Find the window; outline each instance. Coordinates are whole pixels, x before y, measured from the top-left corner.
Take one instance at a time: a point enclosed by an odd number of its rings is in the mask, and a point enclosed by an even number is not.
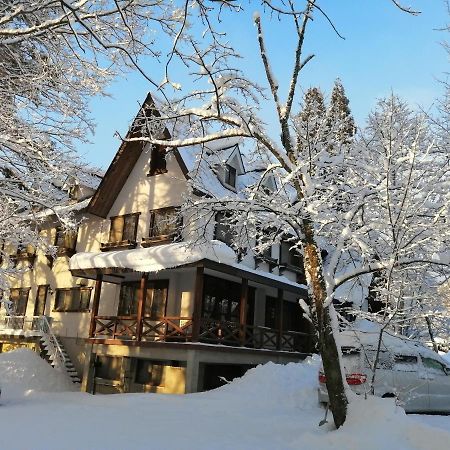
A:
[[[417,356],[403,355],[395,355],[394,358],[394,370],[404,372],[415,372],[418,370],[417,365],[418,360]]]
[[[57,248],[57,254],[59,255],[66,254],[70,256],[74,254],[76,245],[77,235],[77,230],[65,230],[61,228],[57,228],[56,231],[55,242],[54,244]]]
[[[209,276],[204,276],[204,293],[202,313],[202,317],[218,320],[239,323],[240,309],[241,285],[230,281]],[[247,324],[253,324],[255,289],[249,286],[248,296]]]
[[[88,311],[89,309],[91,292],[92,288],[90,287],[76,287],[72,288],[65,288],[56,290],[55,306],[54,310],[58,312],[79,312]]]
[[[45,311],[46,301],[49,285],[39,285],[38,287],[34,309],[34,316],[40,316],[45,314]]]
[[[303,324],[303,311],[298,303],[299,302],[291,302],[283,299],[283,322],[282,326],[284,331],[304,331]],[[274,329],[278,329],[277,316],[277,306],[279,299],[275,297],[270,297],[266,297],[265,318],[265,326]]]
[[[233,229],[230,223],[229,224],[230,219],[230,215],[224,212],[219,212],[216,214],[215,239],[216,239],[225,243],[226,244],[231,246],[233,243]]]
[[[19,244],[15,254],[11,255],[11,260],[13,264],[13,267],[16,267],[19,261],[25,261],[30,269],[33,267],[36,256],[36,250],[34,246],[30,244]]]
[[[125,283],[121,284],[121,287],[119,300],[118,315],[121,316],[130,316],[138,314],[137,313],[139,283],[135,282],[133,283]]]
[[[229,165],[226,165],[225,168],[225,183],[230,186],[235,187],[236,187],[236,178],[237,172],[235,168]]]
[[[163,386],[163,378],[165,365],[166,365],[164,361],[138,359],[137,362],[135,378],[135,382],[139,384],[143,384],[157,386]]]
[[[165,148],[158,146],[153,146],[151,152],[151,156],[149,176],[153,176],[155,175],[167,173],[166,158],[165,160],[166,153]]]
[[[148,281],[147,286],[146,295],[143,312],[144,316],[155,318],[164,317],[166,313],[166,308],[168,292],[168,280],[159,280],[155,281]],[[121,287],[118,312],[118,316],[137,316],[140,282],[134,282],[132,283],[123,283]]]
[[[291,242],[283,241],[280,245],[280,265],[284,265],[290,270],[297,272],[297,283],[302,284],[306,284],[306,277],[304,272],[303,257],[300,253],[298,249],[292,248]]]
[[[30,288],[14,288],[10,290],[10,295],[9,299],[12,303],[11,310],[12,315],[25,316],[26,312]]]
[[[166,307],[168,291],[168,280],[158,280],[160,281],[149,282],[147,286],[146,298],[144,308],[144,315],[155,318],[164,317],[166,314]]]
[[[121,216],[111,217],[111,225],[109,239],[109,243],[120,243],[124,241],[135,242],[136,238],[139,213],[134,213]]]
[[[434,359],[430,358],[422,357],[422,361],[424,366],[427,370],[428,372],[439,375],[447,375],[447,368],[440,362]]]
[[[122,357],[112,357],[108,356],[98,355],[95,361],[95,377],[111,380],[120,380],[120,376],[122,363]]]
[[[176,234],[179,229],[181,225],[180,221],[178,218],[178,209],[173,207],[169,207],[151,211],[150,216],[150,225],[149,236],[150,238],[166,236],[172,236]]]

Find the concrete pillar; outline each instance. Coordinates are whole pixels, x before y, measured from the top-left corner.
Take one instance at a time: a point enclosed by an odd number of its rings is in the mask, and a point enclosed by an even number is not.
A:
[[[83,392],[93,393],[94,383],[94,378],[95,366],[94,368],[95,360],[95,355],[93,352],[93,344],[89,345],[86,345],[86,354],[84,362],[84,365],[80,390]]]
[[[198,352],[195,350],[188,350],[187,353],[186,370],[185,393],[191,393],[198,392],[199,388],[199,363]]]

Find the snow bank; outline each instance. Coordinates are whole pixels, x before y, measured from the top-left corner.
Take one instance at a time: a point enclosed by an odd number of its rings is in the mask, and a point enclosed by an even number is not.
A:
[[[53,368],[34,351],[26,349],[19,349],[17,350],[0,354],[0,386],[2,390],[2,400],[18,396],[27,395],[33,392],[55,392],[74,391],[75,387],[66,374]]]
[[[220,263],[233,264],[236,260],[236,256],[232,249],[222,242],[213,240],[211,243],[201,245],[199,244],[194,245],[188,242],[174,243],[154,247],[94,253],[79,253],[73,256],[70,260],[70,270],[78,270],[97,268],[126,268],[141,272],[157,272],[161,270],[177,267],[207,259]]]
[[[202,450],[298,450],[302,449],[323,450],[441,450],[447,448],[450,440],[450,417],[428,418],[424,419],[420,416],[408,416],[390,399],[371,398],[367,400],[360,397],[352,401],[346,425],[338,430],[333,429],[331,414],[327,425],[319,427],[325,411],[317,405],[317,371],[320,361],[316,356],[297,364],[278,365],[271,363],[251,369],[244,377],[214,391],[185,395],[129,394],[104,396],[73,393],[42,394],[4,403],[0,408],[0,448],[11,450],[61,450],[79,448],[102,450],[143,449],[173,450],[183,448]],[[51,381],[53,377],[34,359],[21,352],[1,355],[1,368],[8,359],[7,369],[0,372],[6,390],[18,375],[22,388],[33,386],[54,391],[58,389]]]

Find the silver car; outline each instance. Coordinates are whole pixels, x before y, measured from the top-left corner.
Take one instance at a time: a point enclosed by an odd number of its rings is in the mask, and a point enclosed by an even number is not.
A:
[[[383,338],[381,348],[378,357],[374,386],[374,394],[381,397],[396,397],[407,413],[450,413],[450,367],[440,356],[427,348],[416,343],[399,337],[386,334]],[[370,387],[372,379],[372,369],[376,357],[378,345],[377,335],[373,333],[367,333],[361,336],[359,332],[346,332],[347,336],[342,332],[341,346],[345,371],[348,384],[357,394],[370,394]],[[328,402],[325,376],[322,369],[319,373],[319,401],[323,403]]]

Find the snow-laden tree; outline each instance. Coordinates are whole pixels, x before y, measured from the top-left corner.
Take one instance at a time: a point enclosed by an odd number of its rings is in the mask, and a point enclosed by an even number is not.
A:
[[[211,11],[205,31],[198,37],[193,33],[177,53],[195,80],[195,91],[183,92],[169,102],[157,101],[155,115],[147,106],[134,124],[134,131],[142,135],[129,140],[142,140],[166,148],[205,144],[212,141],[239,137],[251,142],[252,151],[268,163],[259,178],[244,195],[217,198],[212,191],[202,197],[193,196],[189,204],[191,217],[211,221],[217,211],[223,211],[236,232],[236,249],[241,247],[240,236],[265,236],[255,240],[251,251],[259,252],[272,242],[288,241],[302,259],[310,297],[310,305],[303,304],[316,326],[334,421],[338,428],[345,422],[348,402],[334,335],[337,320],[332,302],[337,288],[365,274],[378,270],[388,270],[404,264],[412,254],[399,252],[394,244],[381,253],[382,233],[373,234],[371,228],[390,216],[382,209],[375,211],[369,223],[364,220],[367,215],[366,203],[373,197],[383,198],[383,179],[376,177],[387,171],[384,165],[372,173],[373,166],[360,158],[367,142],[362,137],[358,149],[354,146],[352,136],[354,129],[349,116],[338,85],[333,96],[336,107],[323,116],[323,103],[318,92],[310,95],[317,100],[310,102],[312,113],[297,117],[295,98],[301,72],[315,55],[304,55],[306,31],[312,19],[321,17],[335,27],[316,0],[302,2],[288,1],[261,1],[266,15],[254,14],[254,22],[262,69],[266,80],[266,90],[248,77],[239,62],[238,44],[227,42],[224,36],[213,31],[221,26]],[[279,85],[272,68],[263,29],[263,22],[273,16],[279,18],[284,34],[291,26],[294,46],[290,81],[284,86]],[[278,138],[271,136],[265,122],[260,116],[260,106],[268,97],[273,103],[279,130]],[[197,186],[196,175],[192,174],[191,182],[194,193],[205,186]],[[204,160],[212,159],[214,150],[204,150]],[[268,188],[266,181],[270,176],[275,182],[276,188]],[[387,200],[397,199],[400,194],[394,190]],[[409,12],[413,11],[392,0],[395,5]],[[325,265],[322,258],[324,247],[328,254]],[[235,2],[217,2],[218,7]],[[371,177],[366,182],[363,173]]]
[[[38,242],[36,231],[39,221],[34,213],[39,208],[54,208],[67,199],[65,189],[69,178],[74,178],[87,169],[75,153],[76,141],[85,141],[93,128],[88,106],[94,95],[106,95],[105,87],[114,77],[131,69],[139,69],[155,87],[160,84],[142,71],[141,57],[160,58],[160,46],[155,43],[155,33],[174,39],[183,28],[183,12],[168,0],[9,0],[0,2],[0,205],[2,212],[0,222],[0,241],[18,243]],[[69,226],[72,219],[61,216],[62,225]],[[6,280],[0,273],[0,285],[4,287]],[[2,257],[8,258],[1,247]]]

